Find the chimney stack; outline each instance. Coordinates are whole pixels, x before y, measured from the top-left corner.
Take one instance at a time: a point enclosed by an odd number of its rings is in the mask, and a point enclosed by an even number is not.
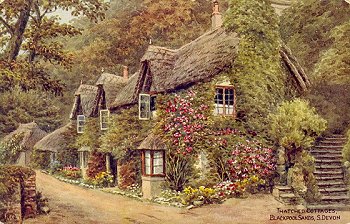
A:
[[[129,76],[128,78],[128,66],[123,66],[123,78],[126,80],[128,80]]]
[[[213,6],[212,21],[212,28],[213,30],[218,28],[222,26],[223,22],[222,17],[222,15],[219,10],[219,5],[218,0],[214,0],[213,2]]]

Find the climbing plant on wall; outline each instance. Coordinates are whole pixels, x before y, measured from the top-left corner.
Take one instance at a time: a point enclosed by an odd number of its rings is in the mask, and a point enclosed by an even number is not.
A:
[[[234,60],[233,67],[230,76],[231,80],[235,85],[237,92],[237,109],[239,118],[245,121],[247,127],[260,131],[266,129],[267,119],[268,114],[285,96],[285,87],[286,77],[283,70],[279,53],[281,42],[278,27],[278,18],[268,0],[253,0],[249,1],[241,0],[229,0],[229,8],[226,14],[224,23],[226,30],[238,33],[240,40],[238,53]]]

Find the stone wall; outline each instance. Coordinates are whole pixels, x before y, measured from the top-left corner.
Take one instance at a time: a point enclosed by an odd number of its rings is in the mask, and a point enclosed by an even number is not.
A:
[[[35,217],[37,213],[36,187],[36,177],[35,173],[27,178],[23,179],[18,183],[14,189],[14,192],[8,200],[0,202],[0,221],[7,223],[22,223],[22,220],[26,218]]]

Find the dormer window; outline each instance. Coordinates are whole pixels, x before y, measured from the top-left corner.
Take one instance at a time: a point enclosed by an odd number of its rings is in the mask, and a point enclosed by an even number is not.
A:
[[[85,120],[85,116],[83,115],[78,115],[77,118],[77,133],[83,133],[84,131]]]
[[[156,110],[156,97],[155,95],[145,94],[140,94],[139,97],[139,119],[142,120],[149,120],[152,116],[152,112]]]
[[[108,121],[110,113],[109,110],[100,110],[100,129],[103,130],[107,130],[108,128]]]
[[[215,100],[214,98],[215,105],[215,109],[214,114],[217,115],[222,115],[235,116],[235,92],[233,86],[218,86],[216,87]]]

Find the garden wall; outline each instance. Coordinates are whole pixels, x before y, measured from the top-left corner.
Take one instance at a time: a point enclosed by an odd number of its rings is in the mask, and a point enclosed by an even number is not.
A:
[[[0,170],[4,171],[5,169],[9,174],[1,177],[7,179],[3,181],[3,187],[8,189],[1,189],[2,191],[0,203],[0,221],[7,223],[21,223],[23,219],[35,217],[37,213],[36,186],[36,177],[35,172],[27,168],[15,167],[0,167]]]

